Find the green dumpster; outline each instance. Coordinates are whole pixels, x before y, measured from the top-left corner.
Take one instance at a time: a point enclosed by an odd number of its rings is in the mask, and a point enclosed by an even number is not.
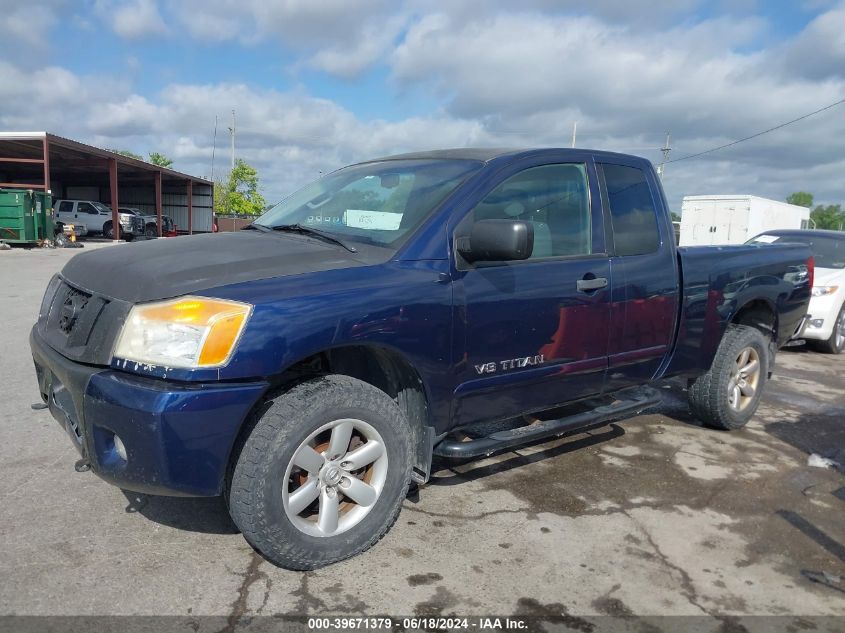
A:
[[[45,239],[54,239],[55,225],[52,213],[52,203],[50,194],[31,190],[13,189],[0,189],[0,240],[12,244],[34,244]]]

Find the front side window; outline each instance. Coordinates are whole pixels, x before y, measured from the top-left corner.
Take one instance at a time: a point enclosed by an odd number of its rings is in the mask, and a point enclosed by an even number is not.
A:
[[[611,217],[616,255],[625,256],[648,254],[657,251],[660,245],[660,240],[655,211],[649,186],[644,173],[641,169],[625,166],[609,164],[602,164],[608,204]]]
[[[91,204],[87,202],[79,202],[77,208],[77,212],[79,213],[94,214],[98,214],[97,209]]]
[[[343,239],[396,248],[416,229],[459,184],[482,167],[483,163],[467,160],[428,160],[389,160],[351,166],[332,173],[308,185],[269,210],[255,222],[261,225],[271,227],[296,224],[335,234]]]
[[[526,169],[504,180],[478,204],[471,215],[472,220],[495,219],[522,220],[532,225],[534,230],[534,246],[530,259],[591,254],[592,249],[590,208],[585,165],[572,163],[547,165]],[[465,230],[462,222],[461,233]]]

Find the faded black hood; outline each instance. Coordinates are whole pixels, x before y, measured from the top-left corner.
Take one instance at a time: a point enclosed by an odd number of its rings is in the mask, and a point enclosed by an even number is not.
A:
[[[196,235],[123,244],[82,253],[71,259],[62,271],[63,277],[76,286],[101,295],[134,303],[169,298],[224,285],[273,277],[360,266],[386,261],[391,253],[385,249],[361,246],[358,253],[347,252],[342,247],[294,234],[264,233],[252,230],[238,232]]]

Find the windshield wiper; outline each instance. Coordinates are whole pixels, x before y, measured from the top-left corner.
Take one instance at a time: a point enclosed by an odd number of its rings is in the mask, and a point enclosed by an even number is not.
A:
[[[319,238],[336,244],[353,253],[357,252],[356,248],[343,242],[332,234],[309,227],[298,224],[287,224],[269,227],[274,231],[287,232],[294,232]]]
[[[259,224],[255,223],[251,223],[241,228],[241,230],[258,230],[262,232],[271,232],[272,230],[271,228],[264,225]]]

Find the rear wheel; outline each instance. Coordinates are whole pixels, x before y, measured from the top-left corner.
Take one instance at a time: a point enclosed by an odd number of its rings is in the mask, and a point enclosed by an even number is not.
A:
[[[112,222],[108,221],[109,222],[104,223],[102,232],[105,239],[114,239],[114,234]]]
[[[411,472],[412,432],[399,407],[387,394],[368,384],[350,377],[334,375],[310,380],[277,397],[257,421],[236,458],[228,491],[230,515],[249,543],[271,562],[288,569],[311,570],[356,555],[376,543],[395,522],[408,488]]]
[[[845,348],[845,304],[843,304],[837,316],[832,333],[829,339],[822,341],[816,343],[817,348],[824,353],[835,354],[841,354]]]
[[[748,326],[730,325],[726,331],[709,371],[697,379],[689,388],[689,402],[692,413],[709,427],[725,430],[738,429],[745,425],[756,412],[768,374],[769,361],[767,340],[759,330]]]
[[[150,224],[145,227],[145,236],[149,238],[153,238],[158,236],[157,229],[156,225]]]

